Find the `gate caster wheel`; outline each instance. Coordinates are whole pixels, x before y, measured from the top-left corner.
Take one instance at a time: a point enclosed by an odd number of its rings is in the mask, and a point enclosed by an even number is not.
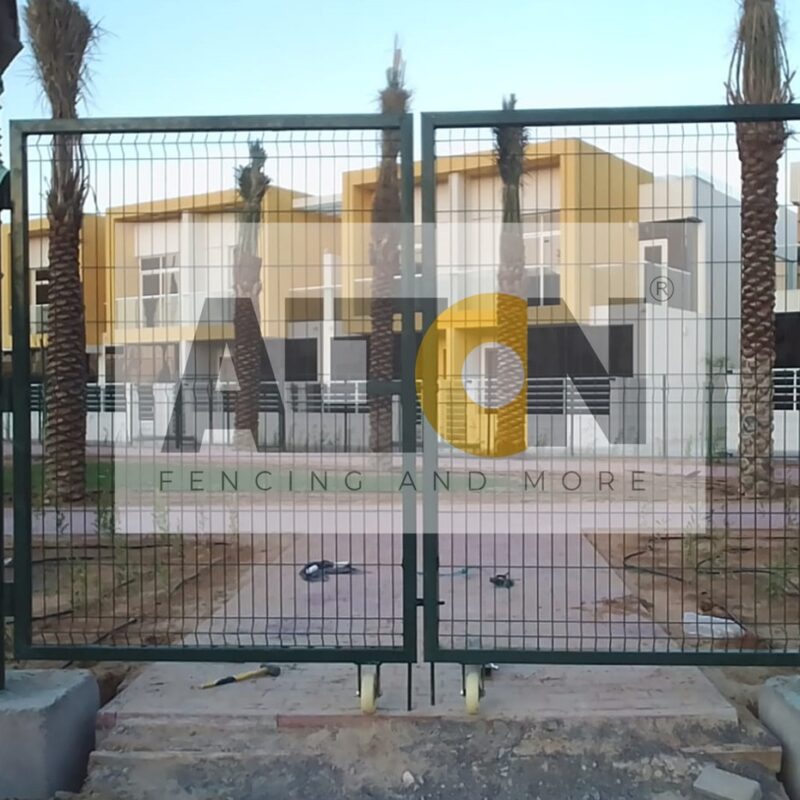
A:
[[[480,700],[483,694],[482,667],[478,666],[466,666],[464,669],[464,694],[466,710],[469,715],[475,715],[479,712]]]
[[[377,672],[366,669],[362,669],[359,689],[360,703],[360,709],[363,714],[370,715],[375,713],[377,704],[378,690]]]

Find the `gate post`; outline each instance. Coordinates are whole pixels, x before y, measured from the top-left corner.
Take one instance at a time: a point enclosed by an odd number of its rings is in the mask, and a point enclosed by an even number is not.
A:
[[[16,0],[12,0],[0,9],[0,21],[5,34],[0,44],[0,98],[3,93],[2,75],[22,48],[17,11]],[[4,568],[3,564],[4,546],[4,513],[3,496],[4,484],[2,474],[3,453],[2,432],[0,432],[0,690],[5,689],[5,617],[6,611],[4,593]],[[9,174],[3,164],[0,153],[0,211],[9,209]],[[0,274],[2,274],[2,227],[0,223]],[[5,393],[0,386],[0,393],[5,400]],[[0,307],[0,323],[3,311]],[[4,380],[0,370],[0,381]],[[0,422],[3,416],[0,410]]]
[[[14,649],[19,654],[29,643],[31,627],[31,548],[32,502],[31,469],[32,454],[30,402],[31,398],[30,297],[28,262],[28,224],[26,139],[23,127],[19,122],[13,120],[10,124],[11,197],[12,222],[11,235],[12,365],[13,471],[14,500],[13,504],[14,612]]]

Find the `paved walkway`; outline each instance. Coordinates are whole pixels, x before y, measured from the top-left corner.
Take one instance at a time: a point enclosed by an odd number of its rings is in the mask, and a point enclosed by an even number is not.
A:
[[[440,642],[443,647],[478,647],[641,652],[663,649],[670,643],[665,633],[638,609],[617,608],[627,592],[621,580],[579,532],[565,527],[566,516],[537,518],[538,535],[529,535],[530,516],[519,506],[459,515],[450,509],[440,520]],[[269,562],[252,568],[246,582],[212,617],[186,636],[186,645],[374,647],[402,644],[402,510],[371,508],[360,513],[296,511],[294,516],[267,517],[282,527],[268,536]],[[705,721],[734,722],[737,714],[697,669],[535,666],[503,665],[488,683],[480,714],[493,718],[519,719],[584,716],[702,717]],[[196,664],[151,664],[106,710],[110,721],[129,715],[265,715],[287,725],[312,724],[321,715],[328,718],[358,714],[356,671],[352,665],[286,664],[281,676],[204,691],[195,688],[198,684],[248,666]],[[412,669],[414,716],[464,716],[459,665],[436,665],[434,685],[438,704],[432,707],[430,665],[418,662]],[[407,672],[405,665],[384,665],[380,713],[406,715]],[[309,559],[349,560],[358,571],[313,583],[303,582],[297,573]],[[511,588],[496,588],[488,579],[499,572],[508,573],[515,583]],[[419,609],[418,631],[422,653],[422,615]]]

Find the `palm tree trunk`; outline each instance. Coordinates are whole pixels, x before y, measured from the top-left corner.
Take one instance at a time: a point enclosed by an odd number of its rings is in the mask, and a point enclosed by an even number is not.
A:
[[[510,184],[503,187],[503,220],[500,241],[500,267],[498,273],[498,286],[500,294],[497,299],[498,341],[503,345],[498,354],[498,373],[499,395],[504,404],[497,415],[496,437],[492,450],[496,455],[516,453],[526,448],[525,405],[512,400],[516,386],[516,377],[519,373],[519,354],[527,352],[527,305],[522,300],[525,270],[524,265],[525,260],[524,241],[522,233],[519,184]],[[523,363],[523,373],[527,369]]]
[[[261,372],[261,331],[258,310],[258,295],[254,299],[244,296],[237,296],[235,300],[234,319],[234,351],[232,355],[238,386],[235,402],[235,445],[242,449],[252,449],[254,441],[258,445],[259,411],[259,391]]]
[[[239,212],[239,226],[234,269],[235,306],[234,311],[234,347],[233,358],[238,386],[235,404],[235,445],[243,450],[258,445],[260,383],[262,376],[262,354],[263,344],[260,320],[261,273],[262,261],[258,255],[262,213],[262,202],[271,180],[263,172],[267,156],[260,141],[252,141],[249,145],[250,163],[237,169],[235,174],[242,206]]]
[[[368,379],[378,382],[387,382],[393,379],[394,351],[393,319],[394,315],[394,276],[400,273],[400,193],[397,172],[397,148],[391,143],[392,131],[384,134],[384,156],[381,164],[373,216],[371,258],[373,269],[371,309],[371,328],[368,351]],[[376,394],[370,397],[370,450],[382,454],[392,450],[392,396],[387,394]]]
[[[521,219],[521,189],[527,133],[524,127],[515,125],[502,125],[494,128],[496,162],[502,183],[502,225],[500,237],[500,254],[498,274],[497,323],[497,339],[502,346],[498,354],[498,390],[495,438],[491,446],[491,453],[496,456],[510,455],[523,451],[527,445],[525,424],[526,402],[520,402],[517,382],[520,371],[520,357],[527,353],[527,303],[523,300],[525,273],[525,253]],[[513,94],[503,101],[503,109],[509,111],[516,108],[516,98]],[[528,365],[522,364],[522,375],[526,374]]]
[[[768,497],[770,493],[773,422],[773,383],[772,374],[775,361],[775,262],[778,178],[778,167],[785,140],[784,124],[778,122],[737,124],[737,141],[742,169],[741,238],[742,253],[740,436],[740,491],[747,497]]]
[[[80,268],[80,241],[87,186],[80,135],[54,134],[51,178],[47,201],[49,229],[49,308],[45,377],[45,434],[44,461],[45,497],[58,502],[76,502],[85,496],[86,400],[87,361],[84,300]],[[97,37],[97,28],[75,0],[27,0],[25,17],[38,75],[55,120],[73,120],[77,118],[77,105],[86,84],[88,56]]]
[[[398,157],[400,153],[400,136],[396,129],[382,131],[380,168],[373,202],[370,256],[372,271],[371,327],[368,350],[368,379],[381,383],[393,380],[393,363],[394,339],[393,330],[395,283],[394,277],[400,275],[400,230],[402,222],[401,196],[398,169]],[[392,396],[387,394],[371,395],[369,403],[370,435],[370,450],[377,453],[386,453],[392,450]],[[380,96],[382,113],[406,113],[410,94],[404,89],[404,62],[396,42],[393,64],[387,71],[387,83]],[[412,376],[403,376],[410,381]]]
[[[87,374],[84,300],[79,266],[82,217],[82,197],[77,191],[79,180],[75,172],[72,156],[77,144],[73,137],[64,136],[54,145],[53,176],[48,202],[49,236],[49,302],[45,379],[45,438],[44,459],[45,493],[49,499],[64,502],[80,501],[85,495],[86,386]]]

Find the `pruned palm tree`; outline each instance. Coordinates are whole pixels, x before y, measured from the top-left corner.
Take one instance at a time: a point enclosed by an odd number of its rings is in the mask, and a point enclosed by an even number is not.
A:
[[[777,120],[761,122],[739,122],[735,127],[741,170],[741,370],[740,403],[740,492],[747,497],[763,497],[770,495],[773,421],[773,369],[775,361],[775,287],[776,229],[778,209],[778,172],[787,134],[785,122]],[[730,104],[776,104],[791,102],[790,75],[781,21],[774,0],[742,0],[736,41],[731,62],[727,91]]]
[[[0,96],[2,96],[3,90],[2,76],[6,69],[21,49],[21,45],[16,0],[0,0]],[[0,187],[2,187],[2,182],[6,177],[6,170],[3,164],[2,155],[0,151]],[[6,191],[3,186],[0,192]]]
[[[503,345],[498,354],[497,392],[499,405],[506,405],[514,398],[516,386],[515,375],[519,374],[519,362],[516,354],[526,352],[527,324],[527,306],[519,302],[525,293],[525,253],[521,219],[521,190],[527,134],[524,127],[515,125],[498,125],[494,129],[496,163],[502,184],[502,224],[500,236],[500,263],[498,273],[498,287],[500,295],[496,312],[498,321],[498,339]],[[497,416],[498,423],[493,451],[502,453],[517,452],[525,447],[525,406],[516,404]],[[516,99],[513,94],[503,101],[503,111],[515,110]]]
[[[79,262],[83,207],[87,192],[87,177],[79,135],[70,133],[53,135],[50,184],[47,195],[47,211],[49,227],[49,299],[45,384],[45,403],[46,413],[44,460],[46,492],[50,498],[60,502],[80,501],[85,494],[86,385],[87,367],[84,301]],[[97,36],[97,28],[75,0],[28,0],[24,15],[39,80],[54,120],[74,120],[87,78],[88,57]]]
[[[372,207],[372,228],[370,254],[372,273],[371,328],[368,352],[368,378],[375,381],[390,381],[393,377],[393,311],[394,277],[400,274],[401,206],[401,193],[398,169],[398,157],[400,150],[400,138],[398,129],[387,129],[382,132],[380,167]],[[387,84],[380,94],[381,112],[388,114],[402,114],[407,111],[410,95],[404,84],[405,65],[399,48],[395,45],[393,64],[386,72]],[[370,398],[370,447],[373,452],[385,453],[392,449],[392,398],[388,394]]]
[[[259,397],[262,349],[260,320],[261,260],[258,253],[263,199],[271,181],[264,173],[267,156],[260,140],[249,143],[249,163],[236,169],[236,182],[241,205],[238,215],[238,238],[234,268],[235,307],[234,316],[234,363],[238,385],[235,408],[236,444],[248,448],[258,441]]]
[[[0,95],[2,91],[2,75],[6,69],[21,49],[21,45],[16,0],[0,0]]]

